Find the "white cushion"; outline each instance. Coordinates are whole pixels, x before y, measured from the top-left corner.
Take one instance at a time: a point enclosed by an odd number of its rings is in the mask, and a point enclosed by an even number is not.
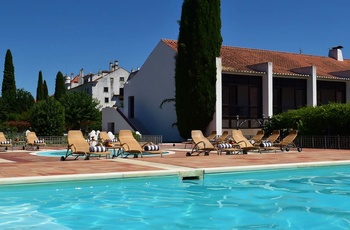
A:
[[[1,141],[1,144],[10,144],[10,141],[8,140],[4,141]]]

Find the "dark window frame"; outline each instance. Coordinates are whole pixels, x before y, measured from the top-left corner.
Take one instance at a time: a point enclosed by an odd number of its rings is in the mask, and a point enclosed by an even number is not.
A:
[[[222,124],[223,128],[255,128],[260,127],[258,120],[262,118],[262,76],[235,75],[227,74],[223,74],[222,77]]]

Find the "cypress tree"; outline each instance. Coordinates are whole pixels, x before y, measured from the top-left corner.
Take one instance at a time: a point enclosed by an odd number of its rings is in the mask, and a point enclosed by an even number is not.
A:
[[[2,86],[2,94],[3,102],[8,106],[6,106],[9,110],[9,112],[14,112],[16,109],[14,105],[14,103],[16,99],[16,87],[14,69],[12,54],[10,50],[8,49],[6,53],[4,66],[4,70]]]
[[[36,93],[37,93],[36,97],[36,101],[39,101],[43,99],[43,81],[42,72],[40,69],[38,77],[37,89]]]
[[[57,101],[58,100],[63,96],[66,94],[65,80],[63,74],[59,71],[56,76],[55,87],[54,97]]]
[[[49,98],[48,88],[47,85],[46,80],[44,80],[43,85],[43,99],[46,100]]]
[[[222,42],[221,31],[220,0],[184,0],[182,8],[178,41],[178,52],[176,57],[175,78],[175,103],[177,118],[177,124],[180,135],[184,138],[188,138],[191,134],[191,130],[198,129],[205,132],[206,128],[212,119],[215,112],[216,96],[216,57],[220,56],[220,51]]]

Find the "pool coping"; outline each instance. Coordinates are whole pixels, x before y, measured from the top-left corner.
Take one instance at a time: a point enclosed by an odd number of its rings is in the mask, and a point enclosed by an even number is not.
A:
[[[225,167],[203,168],[193,168],[178,166],[156,163],[151,163],[152,166],[162,168],[162,170],[143,171],[127,172],[100,173],[86,174],[57,175],[43,176],[16,177],[6,178],[0,178],[0,185],[22,184],[35,183],[56,182],[60,182],[84,180],[105,179],[120,179],[144,177],[171,176],[177,176],[182,177],[189,176],[189,177],[208,174],[221,173],[252,171],[267,170],[286,169],[327,166],[346,165],[350,164],[350,160],[344,160],[342,161],[324,161],[316,162],[294,163],[275,164],[271,164],[248,166],[235,166]],[[143,164],[146,162],[135,161],[136,164]],[[150,161],[146,163],[150,166]]]

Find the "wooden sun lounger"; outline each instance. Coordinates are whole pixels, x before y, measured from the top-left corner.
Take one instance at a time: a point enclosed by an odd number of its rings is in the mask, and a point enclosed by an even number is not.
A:
[[[121,154],[121,152],[122,146],[120,141],[116,138],[115,137],[113,141],[106,131],[101,131],[99,135],[100,139],[100,143],[108,149],[112,149],[114,153],[113,154],[112,158],[117,157]]]
[[[265,133],[264,132],[263,130],[258,130],[256,134],[256,135],[251,138],[251,143],[254,145],[259,145],[263,138]]]
[[[66,155],[61,157],[61,161],[67,160],[66,159],[70,156],[76,157],[75,158],[75,160],[79,158],[80,156],[84,156],[85,158],[83,159],[88,160],[89,160],[90,156],[94,155],[100,157],[103,155],[107,156],[106,157],[110,156],[110,152],[107,150],[102,146],[91,147],[84,137],[81,131],[79,130],[70,130],[68,133],[68,145]],[[91,151],[93,147],[93,149],[101,150],[99,151]]]
[[[122,151],[121,155],[125,157],[126,157],[131,154],[136,158],[140,155],[143,157],[143,153],[148,152],[146,153],[155,154],[160,154],[162,158],[163,151],[159,149],[160,150],[145,150],[144,148],[148,145],[156,146],[152,144],[154,143],[148,142],[143,145],[142,145],[136,140],[131,131],[132,130],[121,130],[119,131],[119,135],[118,137],[120,141],[122,149]]]
[[[191,132],[191,136],[193,140],[194,144],[194,145],[191,152],[187,152],[186,155],[187,156],[199,155],[203,152],[205,156],[208,156],[211,151],[215,151],[218,153],[216,154],[221,154],[223,151],[228,152],[234,152],[238,150],[237,148],[231,148],[219,149],[215,146],[205,137],[204,136],[201,130],[192,130]]]
[[[241,130],[232,130],[232,137],[235,142],[235,143],[239,145],[241,150],[243,154],[247,154],[247,152],[252,150],[256,150],[260,153],[261,153],[260,148],[261,147],[252,145],[250,141],[245,137],[244,136]]]
[[[12,147],[12,151],[13,150],[13,146],[12,141],[11,139],[6,139],[6,138],[3,132],[0,132],[0,147],[4,147],[6,151],[7,149],[8,151],[8,147]]]
[[[297,148],[297,151],[300,152],[302,151],[302,147],[298,146],[294,143],[294,141],[296,138],[298,134],[298,130],[291,130],[287,136],[283,138],[280,142],[279,142],[272,145],[274,146],[265,148],[267,150],[279,150],[284,151],[284,150],[288,152],[291,148]]]
[[[24,149],[28,146],[34,148],[36,147],[37,151],[40,147],[45,146],[46,146],[46,144],[44,140],[40,139],[37,137],[35,132],[28,132],[26,138],[26,143],[24,147],[23,145],[23,149]]]

